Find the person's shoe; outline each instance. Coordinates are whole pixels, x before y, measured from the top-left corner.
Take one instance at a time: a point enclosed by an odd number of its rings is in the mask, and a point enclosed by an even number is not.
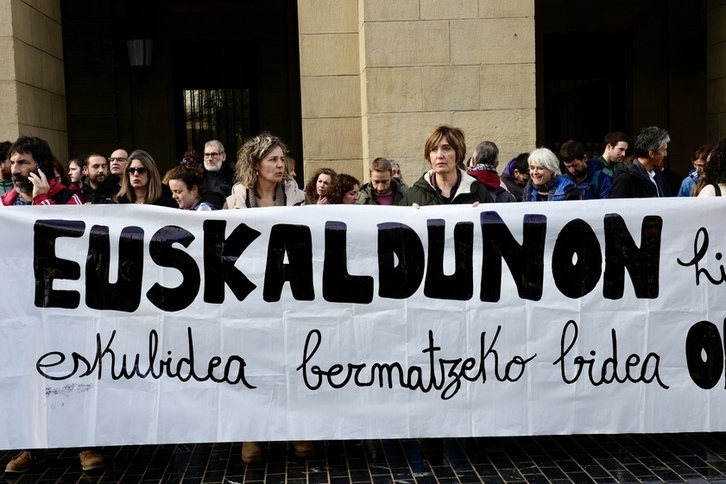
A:
[[[255,442],[243,442],[242,451],[242,461],[247,464],[248,463],[260,462],[262,459],[262,449],[259,443]]]
[[[45,460],[45,452],[37,450],[29,451],[25,450],[17,455],[6,465],[5,472],[8,473],[21,473],[26,471],[31,468],[35,464]]]
[[[314,448],[312,442],[308,441],[294,441],[293,443],[294,451],[296,456],[302,458],[312,457],[315,453]]]
[[[105,463],[104,458],[101,454],[95,451],[91,450],[83,450],[79,455],[80,463],[83,471],[88,471],[90,470],[104,467]]]

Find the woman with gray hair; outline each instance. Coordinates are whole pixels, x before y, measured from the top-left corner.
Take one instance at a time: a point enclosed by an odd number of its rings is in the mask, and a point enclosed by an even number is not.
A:
[[[579,200],[579,193],[575,185],[569,180],[561,175],[559,158],[550,150],[546,148],[540,148],[531,152],[528,161],[529,165],[530,179],[525,186],[523,192],[523,201],[546,201]]]
[[[295,206],[303,204],[305,200],[305,194],[298,187],[296,183],[285,174],[285,158],[288,152],[287,147],[280,138],[265,131],[243,145],[237,154],[238,159],[236,167],[236,182],[225,204],[225,208],[248,208],[278,206]]]

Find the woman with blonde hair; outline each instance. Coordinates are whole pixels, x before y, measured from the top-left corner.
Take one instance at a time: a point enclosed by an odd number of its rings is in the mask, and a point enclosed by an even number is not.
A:
[[[247,141],[237,153],[236,180],[224,208],[235,209],[280,206],[298,206],[304,204],[305,196],[294,181],[285,175],[285,160],[288,149],[280,138],[266,131]],[[244,463],[259,462],[262,458],[262,448],[259,442],[244,442],[242,448],[242,459]],[[296,456],[301,457],[308,457],[314,454],[312,442],[298,441],[293,442]]]
[[[129,157],[128,163],[121,184],[121,188],[114,199],[117,203],[150,204],[176,208],[178,204],[174,200],[168,186],[162,184],[157,166],[150,154],[143,150],[134,150]]]
[[[285,158],[287,151],[287,147],[280,138],[269,133],[264,132],[248,141],[238,152],[238,159],[236,167],[236,182],[225,204],[225,208],[248,208],[278,206],[294,206],[304,204],[305,196],[294,181],[285,175]]]

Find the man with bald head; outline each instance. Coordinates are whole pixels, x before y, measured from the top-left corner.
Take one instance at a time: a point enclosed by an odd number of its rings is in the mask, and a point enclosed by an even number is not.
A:
[[[122,149],[117,149],[112,153],[108,159],[108,171],[112,174],[118,176],[119,178],[123,177],[128,161],[128,154],[126,150]]]

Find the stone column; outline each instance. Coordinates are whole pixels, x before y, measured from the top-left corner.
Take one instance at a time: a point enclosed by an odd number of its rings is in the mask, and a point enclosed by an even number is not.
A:
[[[707,94],[708,140],[714,144],[726,136],[726,0],[708,0],[707,67]]]
[[[48,141],[55,155],[65,162],[68,154],[61,20],[60,0],[0,0],[0,128],[2,132],[0,141],[7,139],[13,141],[20,135],[38,136]]]
[[[536,137],[534,0],[352,0],[299,0],[304,150],[307,173],[320,165],[338,163],[333,168],[367,179],[367,166],[372,158],[384,156],[401,162],[405,179],[412,183],[428,166],[423,151],[424,139],[437,125],[448,124],[464,128],[470,153],[478,142],[488,139],[498,143],[503,161],[534,147]]]
[[[306,181],[317,168],[327,167],[358,177],[362,176],[361,167],[362,146],[361,139],[361,83],[360,78],[358,32],[358,0],[298,0],[303,145]]]

